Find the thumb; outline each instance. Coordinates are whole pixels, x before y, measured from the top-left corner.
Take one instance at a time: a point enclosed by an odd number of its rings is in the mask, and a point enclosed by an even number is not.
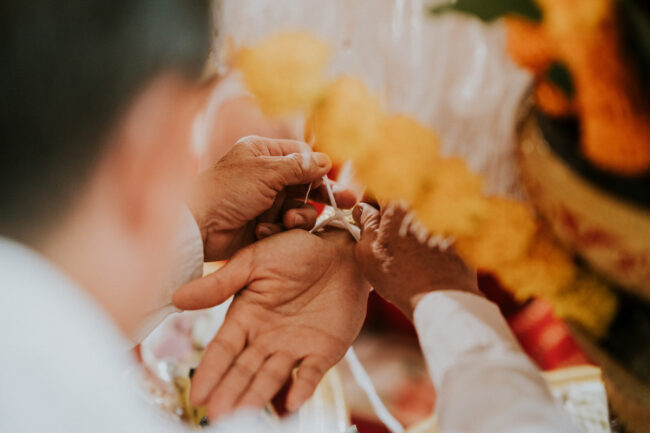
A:
[[[252,257],[253,253],[251,248],[245,248],[239,252],[227,263],[222,268],[207,276],[187,283],[175,292],[172,298],[173,304],[180,309],[185,310],[195,310],[209,308],[221,304],[247,285],[252,278]]]
[[[380,215],[379,211],[369,204],[364,203],[360,203],[353,209],[353,217],[356,223],[361,229],[361,242],[373,242],[377,235],[380,223]]]
[[[330,171],[332,165],[331,160],[326,154],[317,152],[306,152],[304,153],[295,153],[284,156],[278,156],[264,157],[270,161],[268,168],[272,171],[280,175],[280,184],[275,186],[279,189],[283,189],[288,186],[308,184],[321,178]]]

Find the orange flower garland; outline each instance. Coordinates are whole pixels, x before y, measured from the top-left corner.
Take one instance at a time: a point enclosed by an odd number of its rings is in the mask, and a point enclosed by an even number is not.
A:
[[[629,176],[641,175],[650,171],[650,104],[640,88],[639,78],[621,49],[620,36],[614,0],[536,0],[545,15],[540,25],[518,18],[507,18],[508,40],[508,51],[517,63],[538,75],[538,83],[535,92],[536,99],[541,109],[549,114],[561,116],[570,114],[576,109],[580,116],[582,136],[581,141],[582,151],[586,158],[603,169]],[[554,59],[560,60],[570,70],[575,89],[575,107],[568,97],[563,98],[558,89],[541,80],[541,75]]]

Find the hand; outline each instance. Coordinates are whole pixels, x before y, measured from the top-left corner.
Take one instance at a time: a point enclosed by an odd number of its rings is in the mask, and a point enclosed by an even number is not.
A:
[[[313,392],[325,373],[341,359],[360,331],[365,315],[369,286],[357,269],[353,254],[354,242],[346,232],[336,230],[317,236],[301,230],[293,230],[265,239],[239,251],[223,268],[213,274],[184,286],[174,295],[173,303],[181,309],[202,309],[219,304],[241,289],[232,302],[223,325],[207,348],[192,380],[190,399],[195,406],[207,404],[208,418],[214,419],[238,407],[263,408],[289,379],[294,368],[298,367],[297,374],[287,397],[286,408],[295,411]]]
[[[286,229],[297,228],[310,229],[314,224],[318,215],[312,206],[304,203],[308,185],[313,182],[312,199],[322,200],[326,197],[319,181],[331,169],[331,161],[325,154],[312,152],[306,144],[296,141],[247,137],[234,146],[232,150],[211,169],[199,175],[193,186],[189,206],[202,234],[206,262],[227,259],[239,249],[255,241],[256,237],[263,237]],[[342,208],[353,206],[357,199],[351,192],[337,189],[336,198]]]
[[[355,248],[355,255],[361,269],[370,283],[380,295],[397,306],[407,317],[411,318],[417,302],[428,292],[440,290],[460,290],[480,295],[475,271],[468,267],[452,248],[440,247],[441,243],[434,242],[423,228],[413,221],[411,215],[405,220],[408,212],[400,207],[390,206],[380,212],[370,205],[363,203],[355,208],[353,214],[355,220],[362,230],[361,239]]]

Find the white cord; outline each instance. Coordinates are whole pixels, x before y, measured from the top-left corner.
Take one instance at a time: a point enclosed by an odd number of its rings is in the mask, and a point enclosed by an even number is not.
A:
[[[388,410],[377,393],[371,379],[358,358],[353,348],[351,346],[346,353],[345,358],[356,382],[366,395],[375,413],[382,423],[393,433],[400,433],[404,432],[404,428]],[[356,241],[360,241],[360,229],[350,223],[348,219],[351,211],[345,211],[338,208],[333,192],[330,180],[325,174],[323,180],[334,214],[317,224],[312,230],[312,232],[316,231],[326,226],[335,226],[349,231]]]
[[[365,393],[369,400],[373,409],[380,420],[392,433],[400,433],[404,432],[404,428],[392,415],[385,406],[378,395],[374,386],[369,376],[357,356],[353,348],[351,346],[346,353],[345,358],[356,382]]]

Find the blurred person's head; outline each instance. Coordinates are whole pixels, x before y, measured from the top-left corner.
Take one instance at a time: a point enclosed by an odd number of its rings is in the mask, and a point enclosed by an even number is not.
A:
[[[10,237],[41,251],[96,297],[126,332],[132,331],[167,262],[173,232],[180,212],[189,172],[189,134],[194,102],[195,85],[209,50],[209,0],[92,0],[52,1],[4,1],[0,7],[2,128],[3,138],[0,153],[0,235]]]

